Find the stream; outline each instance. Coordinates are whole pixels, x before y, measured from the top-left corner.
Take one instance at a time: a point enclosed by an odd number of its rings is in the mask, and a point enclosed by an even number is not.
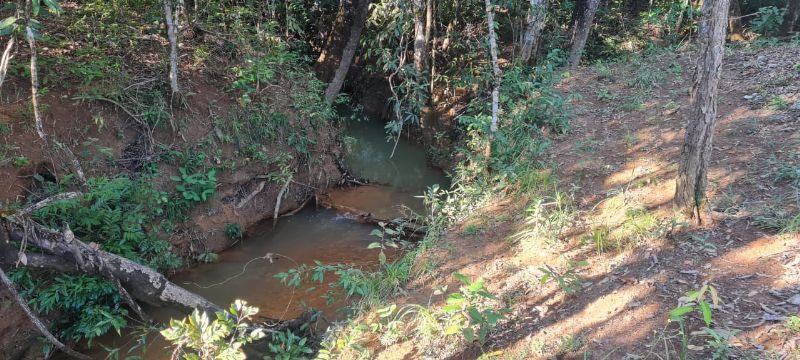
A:
[[[326,264],[345,263],[366,266],[376,265],[378,256],[377,250],[366,247],[376,239],[369,234],[376,226],[359,222],[354,215],[329,209],[315,209],[313,203],[293,216],[279,218],[276,227],[269,219],[249,229],[241,243],[220,254],[217,262],[198,266],[173,276],[172,281],[224,307],[238,298],[259,309],[258,316],[276,319],[292,319],[310,307],[321,310],[325,319],[330,321],[344,318],[346,314],[340,311],[346,304],[340,293],[332,304],[327,304],[323,296],[329,289],[327,284],[304,285],[299,289],[292,289],[281,283],[274,275],[303,264],[313,265],[315,260]],[[355,139],[344,163],[354,175],[368,180],[376,185],[332,190],[331,197],[351,208],[383,218],[400,217],[403,205],[419,213],[425,211],[420,196],[427,187],[434,184],[447,185],[449,181],[442,171],[428,166],[424,150],[417,144],[401,139],[393,157],[389,159],[395,142],[387,142],[383,124],[377,121],[351,122],[344,134]],[[162,349],[167,345],[161,338],[150,335],[146,359],[169,358]],[[166,322],[170,318],[181,318],[186,315],[176,309],[152,308],[145,309],[156,320]],[[129,348],[135,340],[130,336],[114,336],[99,340],[106,346]],[[93,356],[102,359],[106,353],[98,346],[92,346]],[[276,254],[271,262],[266,258],[266,254]]]

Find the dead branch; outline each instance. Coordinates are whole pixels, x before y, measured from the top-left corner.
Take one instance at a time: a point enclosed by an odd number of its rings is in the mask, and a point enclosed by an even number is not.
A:
[[[2,89],[2,85],[4,81],[10,61],[13,57],[11,54],[15,44],[15,36],[10,36],[9,40],[5,49],[3,53],[2,57],[0,57],[0,89]]]
[[[18,216],[24,216],[43,208],[48,206],[56,202],[69,199],[76,198],[83,194],[79,192],[66,192],[68,193],[63,193],[52,196],[38,202],[29,206],[18,211],[13,215]]]
[[[253,192],[250,193],[247,197],[243,199],[237,204],[235,208],[237,209],[241,209],[243,207],[248,203],[258,194],[263,190],[266,184],[266,181],[261,181]]]

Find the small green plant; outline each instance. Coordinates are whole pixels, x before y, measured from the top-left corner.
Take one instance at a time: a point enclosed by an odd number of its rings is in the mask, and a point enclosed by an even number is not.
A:
[[[788,101],[779,96],[775,96],[770,99],[770,104],[774,109],[779,110],[784,110],[788,109],[789,105]]]
[[[584,260],[582,261],[571,261],[569,262],[566,270],[562,273],[546,264],[538,270],[542,271],[543,275],[540,279],[540,283],[543,284],[551,280],[556,281],[558,285],[563,291],[569,295],[575,294],[582,290],[583,280],[581,276],[577,274],[576,268],[588,266],[588,262]]]
[[[242,238],[243,234],[241,227],[238,223],[227,223],[224,228],[224,232],[227,237],[232,240],[237,240]]]
[[[642,100],[638,98],[633,98],[633,99],[622,104],[620,108],[622,111],[629,112],[640,111],[644,109],[644,104]]]
[[[800,317],[796,315],[792,315],[788,317],[784,323],[784,325],[787,329],[788,330],[794,334],[800,334]]]
[[[288,330],[283,331],[279,331],[272,334],[272,340],[267,344],[269,352],[272,354],[272,359],[277,360],[293,360],[308,359],[313,352],[312,348],[307,343],[307,338],[298,336]]]
[[[180,320],[171,319],[167,329],[161,331],[161,335],[175,347],[173,354],[188,360],[214,360],[218,359],[245,360],[246,356],[243,350],[243,346],[265,337],[265,331],[260,328],[253,328],[247,321],[258,312],[258,308],[248,306],[243,300],[236,300],[227,310],[216,312],[216,319],[211,320],[206,312],[195,309],[187,318]]]
[[[186,167],[179,168],[180,176],[171,176],[170,178],[177,183],[176,188],[181,194],[185,200],[192,202],[204,202],[214,194],[217,185],[216,170],[212,169],[205,173],[199,173],[189,174]]]
[[[30,165],[31,163],[30,159],[24,156],[15,156],[12,161],[12,165],[16,167],[22,167]]]
[[[607,78],[611,77],[612,73],[612,72],[610,68],[607,63],[605,63],[600,60],[599,60],[595,62],[594,67],[596,72],[599,77],[603,78]]]
[[[596,89],[595,94],[597,99],[603,101],[612,101],[617,99],[617,95],[613,94],[607,87],[600,87]]]
[[[482,232],[483,230],[479,225],[475,224],[469,224],[464,227],[464,228],[462,232],[464,235],[471,236],[476,235]]]
[[[602,253],[606,251],[608,245],[607,243],[609,235],[610,230],[607,226],[603,225],[592,230],[592,232],[584,237],[584,242],[590,242],[594,245],[595,249],[598,253]]]
[[[668,321],[679,325],[679,334],[681,338],[681,346],[680,357],[682,360],[687,358],[690,342],[690,334],[687,328],[686,319],[690,313],[696,312],[701,316],[706,329],[710,329],[713,322],[712,304],[716,306],[720,303],[720,299],[716,290],[712,285],[704,284],[700,290],[687,292],[684,296],[679,299],[679,306],[670,310]],[[719,335],[715,331],[714,335]]]

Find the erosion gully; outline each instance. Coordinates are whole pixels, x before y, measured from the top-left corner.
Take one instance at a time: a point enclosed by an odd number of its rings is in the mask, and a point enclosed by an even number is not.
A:
[[[316,208],[313,203],[293,216],[279,218],[274,228],[271,218],[249,229],[246,238],[232,248],[221,253],[217,262],[198,266],[173,276],[171,280],[225,307],[236,299],[242,299],[260,309],[258,316],[273,319],[290,319],[299,315],[309,307],[320,310],[327,321],[341,319],[346,301],[339,294],[336,302],[328,305],[322,296],[330,289],[327,284],[316,284],[295,289],[285,286],[274,276],[302,264],[327,263],[346,263],[368,267],[377,264],[377,249],[368,250],[367,246],[376,239],[369,234],[376,226],[360,222],[355,214],[330,209]],[[401,215],[401,208],[405,206],[419,213],[424,210],[420,196],[427,187],[434,184],[447,185],[449,181],[441,170],[428,166],[423,147],[402,138],[390,159],[395,142],[387,142],[383,124],[378,121],[351,122],[344,134],[356,140],[345,159],[345,164],[352,173],[371,182],[368,186],[333,190],[329,197],[345,206],[380,218],[391,219]],[[136,338],[129,333],[122,336],[106,336],[98,342],[104,346],[122,348],[120,358],[125,358],[125,352],[136,344]],[[158,336],[149,335],[145,359],[168,359],[167,344]],[[181,318],[186,315],[177,309],[150,308],[146,310],[154,319],[165,322],[172,318]],[[108,354],[97,343],[85,350],[101,360]],[[141,355],[140,349],[130,355]],[[273,254],[271,262],[266,254]]]

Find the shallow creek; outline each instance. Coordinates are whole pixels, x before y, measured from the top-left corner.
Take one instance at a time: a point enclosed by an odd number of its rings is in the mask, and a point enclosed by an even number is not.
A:
[[[289,319],[297,316],[309,307],[321,310],[327,320],[339,319],[344,315],[339,311],[345,304],[343,299],[328,305],[322,297],[328,289],[328,285],[304,286],[296,291],[284,285],[274,275],[302,264],[325,263],[346,263],[372,267],[377,261],[377,250],[368,250],[367,245],[376,239],[368,235],[375,226],[358,222],[354,215],[329,209],[315,209],[313,202],[294,216],[280,217],[274,229],[271,219],[248,229],[246,238],[230,249],[220,254],[217,262],[198,266],[175,275],[171,280],[224,307],[236,299],[242,299],[260,309],[259,316],[277,319]],[[357,177],[367,179],[377,185],[346,189],[334,190],[330,197],[350,208],[382,218],[400,217],[402,205],[419,212],[423,211],[422,201],[419,197],[428,186],[435,184],[446,185],[448,181],[442,172],[427,165],[424,151],[419,145],[403,140],[398,144],[393,158],[389,159],[394,143],[386,141],[386,135],[380,121],[351,123],[345,133],[356,140],[344,162]],[[148,312],[157,320],[165,321],[171,318],[182,318],[184,314],[175,309],[149,308]],[[159,359],[163,353],[164,342],[151,337],[146,359]],[[125,336],[121,339],[116,337],[100,341],[125,348],[131,346],[134,339]],[[266,260],[266,254],[275,254],[272,261]]]

